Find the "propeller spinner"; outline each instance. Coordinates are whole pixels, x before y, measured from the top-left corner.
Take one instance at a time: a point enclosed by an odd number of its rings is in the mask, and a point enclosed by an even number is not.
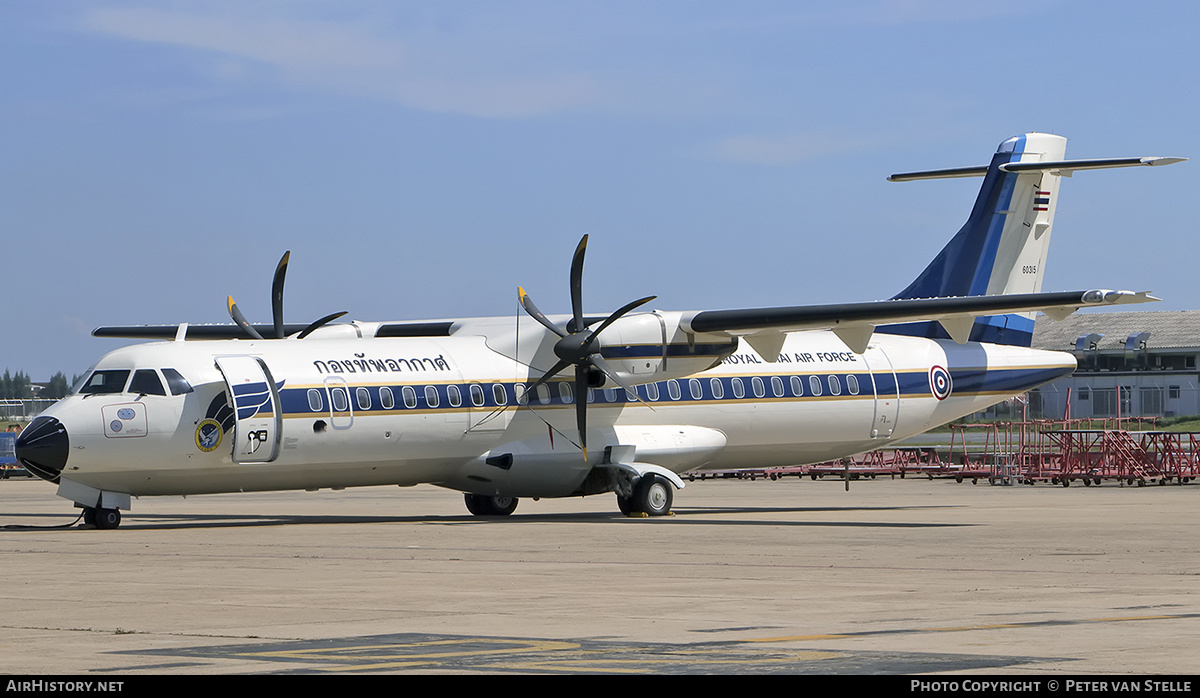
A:
[[[273,332],[274,339],[283,339],[286,335],[283,319],[283,290],[286,271],[290,256],[290,251],[286,251],[278,264],[274,275],[272,287]],[[251,338],[261,340],[265,339],[259,331],[247,321],[232,297],[228,296],[227,305],[229,313],[234,322]],[[348,313],[344,311],[328,315],[312,323],[297,335],[298,339],[303,339],[317,329]]]
[[[560,337],[553,349],[559,360],[552,368],[528,388],[526,394],[531,393],[568,367],[574,365],[574,388],[577,424],[583,456],[587,459],[586,434],[587,391],[589,387],[589,375],[594,368],[624,389],[628,395],[636,396],[636,390],[625,382],[601,355],[598,335],[614,322],[636,308],[655,299],[651,296],[631,302],[610,315],[593,330],[584,323],[582,304],[582,271],[588,236],[584,235],[575,251],[570,274],[572,317],[564,330],[553,323],[538,309],[524,289],[519,287],[519,299],[526,312],[541,324]]]

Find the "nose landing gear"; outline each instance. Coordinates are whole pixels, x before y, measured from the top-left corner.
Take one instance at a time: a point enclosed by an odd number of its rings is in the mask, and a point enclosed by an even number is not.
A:
[[[85,507],[83,514],[83,521],[85,525],[93,526],[98,529],[104,530],[115,529],[120,525],[121,519],[121,515],[119,509]]]

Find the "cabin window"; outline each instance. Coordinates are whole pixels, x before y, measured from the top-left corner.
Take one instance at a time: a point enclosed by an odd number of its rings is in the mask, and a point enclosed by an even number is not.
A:
[[[356,389],[356,396],[358,405],[360,410],[369,410],[371,407],[371,397],[368,389],[364,387],[360,387]]]
[[[156,395],[160,395],[164,396],[167,394],[156,372],[150,369],[136,370],[130,384],[128,392],[137,394]]]
[[[820,379],[816,376],[809,376],[809,385],[811,393],[815,396],[821,396],[823,391]]]
[[[379,389],[381,407],[386,410],[390,410],[394,408],[395,404],[393,392],[390,387],[384,386]]]
[[[839,378],[835,375],[829,375],[827,378],[827,382],[831,395],[840,395],[842,391]]]
[[[573,394],[573,386],[569,383],[564,382],[559,384],[559,394],[563,403],[568,404],[573,403],[574,399]]]
[[[546,384],[539,385],[535,392],[539,402],[544,405],[550,403],[551,398],[549,389]]]
[[[311,411],[316,412],[322,411],[323,407],[323,399],[321,393],[318,389],[309,389],[307,392],[308,403]]]
[[[593,403],[595,399],[595,392],[592,388],[588,388],[587,393],[587,403]]]
[[[451,407],[460,407],[462,403],[461,391],[457,385],[450,385],[446,387],[448,400]]]
[[[657,383],[651,383],[646,385],[646,390],[648,398],[652,401],[658,401],[660,398],[660,390]]]
[[[762,378],[758,376],[754,376],[751,380],[752,391],[755,397],[760,398],[765,397],[765,386]]]
[[[724,387],[722,381],[718,378],[712,378],[710,381],[710,388],[713,395],[714,399],[722,399],[724,396]]]
[[[482,407],[485,403],[485,395],[482,386],[478,384],[471,384],[469,387],[469,391],[472,404],[476,407]],[[520,396],[523,392],[523,385],[522,389],[517,391]]]
[[[496,404],[501,406],[507,404],[508,397],[503,384],[493,384],[492,388],[493,392],[493,397]]]
[[[405,407],[411,409],[417,407],[417,397],[414,389],[410,386],[404,386],[402,389],[402,396]]]
[[[792,392],[795,397],[799,397],[803,396],[803,382],[799,376],[791,376],[790,383]]]
[[[848,375],[846,379],[847,383],[848,391],[851,395],[858,395],[860,391],[859,381],[855,375]]]
[[[440,400],[438,392],[435,386],[426,386],[424,390],[425,398],[428,407],[435,408],[439,406]]]
[[[681,399],[681,389],[677,380],[673,379],[667,382],[668,392],[669,395],[672,400],[677,400]]]
[[[784,384],[782,378],[778,376],[773,376],[771,379],[772,392],[775,397],[784,397]]]
[[[738,377],[733,377],[731,381],[732,392],[735,398],[740,399],[745,397],[745,388],[742,379]]]
[[[167,382],[168,388],[172,395],[179,395],[193,392],[193,389],[188,381],[176,370],[172,368],[165,368],[161,370]]]
[[[104,370],[93,372],[91,376],[79,390],[79,394],[109,394],[122,392],[130,374],[130,370]]]
[[[698,400],[702,398],[702,387],[700,381],[697,379],[689,379],[689,391],[692,398]]]
[[[616,403],[616,388],[606,388],[604,391],[606,401],[610,403]]]
[[[349,406],[349,399],[346,389],[340,387],[331,389],[331,401],[333,406],[333,410],[339,412],[344,412],[348,410]]]

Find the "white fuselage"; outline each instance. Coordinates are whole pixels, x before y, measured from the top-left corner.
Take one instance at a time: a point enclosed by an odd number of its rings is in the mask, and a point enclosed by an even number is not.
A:
[[[570,380],[552,383],[519,401],[518,394],[533,380],[528,367],[488,347],[483,337],[190,341],[138,345],[111,352],[95,369],[175,369],[193,388],[183,395],[115,393],[70,396],[44,413],[63,422],[71,448],[60,478],[70,484],[136,496],[430,483],[470,492],[518,497],[563,496],[592,493],[583,484],[590,471],[612,456],[606,447],[633,446],[638,460],[672,470],[755,468],[817,462],[879,448],[975,411],[1074,371],[1072,355],[1013,347],[876,334],[867,352],[855,355],[830,331],[809,331],[789,334],[775,362],[768,362],[745,344],[703,361],[720,363],[707,370],[637,385],[638,401],[630,400],[619,387],[589,390],[587,462],[579,448]],[[236,380],[225,357],[254,357],[275,384],[271,399],[257,413],[238,420],[227,395]],[[503,453],[512,455],[507,468],[487,461]]]

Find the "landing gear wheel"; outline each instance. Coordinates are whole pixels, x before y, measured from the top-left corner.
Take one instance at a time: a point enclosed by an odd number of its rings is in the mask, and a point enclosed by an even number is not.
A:
[[[623,515],[628,516],[635,512],[636,510],[633,497],[624,497],[618,494],[616,497],[619,510]]]
[[[96,526],[96,509],[91,507],[85,507],[83,510],[83,516],[82,521],[85,526]]]
[[[121,519],[120,511],[116,509],[111,509],[99,508],[94,510],[95,525],[97,529],[107,530],[116,528],[120,525]]]
[[[466,493],[464,497],[466,505],[471,514],[478,516],[507,516],[514,512],[519,502],[518,498],[497,496],[477,495]]]
[[[670,509],[673,501],[673,489],[671,484],[663,478],[657,475],[647,475],[642,477],[635,488],[632,500],[636,511],[640,511],[650,516],[664,516],[670,513]]]

